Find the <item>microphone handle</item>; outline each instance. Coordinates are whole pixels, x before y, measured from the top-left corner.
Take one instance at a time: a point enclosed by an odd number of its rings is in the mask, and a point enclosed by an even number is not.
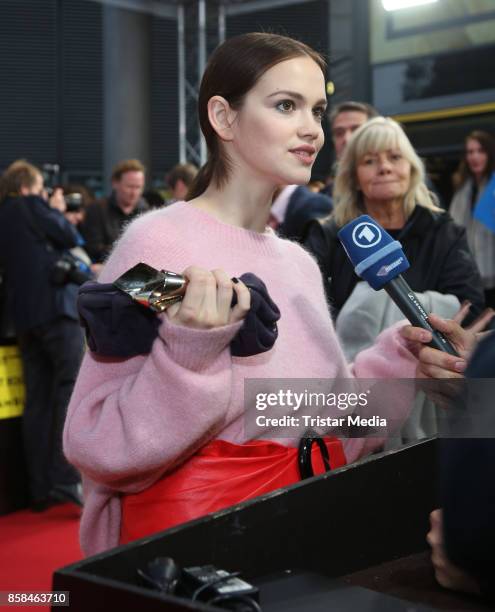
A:
[[[429,331],[432,333],[432,341],[428,344],[433,348],[443,351],[455,356],[459,356],[454,348],[441,332],[432,328],[428,321],[428,315],[420,303],[418,299],[403,277],[400,275],[387,283],[383,287],[411,324]]]

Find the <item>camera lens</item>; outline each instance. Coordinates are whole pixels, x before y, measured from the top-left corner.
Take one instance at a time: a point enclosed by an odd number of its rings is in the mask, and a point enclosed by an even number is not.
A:
[[[66,204],[66,208],[67,212],[75,212],[79,211],[82,207],[82,194],[78,193],[72,193],[64,196]]]

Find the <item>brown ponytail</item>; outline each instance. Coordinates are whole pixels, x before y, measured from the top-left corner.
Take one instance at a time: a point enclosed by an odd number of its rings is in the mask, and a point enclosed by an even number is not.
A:
[[[209,160],[200,168],[188,190],[185,200],[188,201],[193,199],[197,197],[203,193],[207,188],[212,180],[213,174],[213,169],[211,160]]]

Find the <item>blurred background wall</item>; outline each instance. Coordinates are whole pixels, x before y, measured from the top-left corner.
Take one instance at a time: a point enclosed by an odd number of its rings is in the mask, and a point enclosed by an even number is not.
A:
[[[198,65],[198,1],[114,0],[4,0],[0,1],[0,169],[22,156],[37,164],[59,163],[64,181],[84,182],[99,193],[105,188],[104,180],[114,162],[125,157],[139,157],[149,166],[151,181],[159,185],[165,173],[181,156],[179,130],[195,131],[194,91],[186,90],[187,126],[182,125],[179,116],[179,11],[182,6],[184,19],[186,72],[194,64]],[[207,55],[223,36],[258,30],[286,33],[305,41],[329,57],[327,84],[330,105],[352,98],[373,103],[383,114],[399,117],[416,147],[427,161],[430,172],[448,202],[450,186],[449,176],[457,164],[465,135],[474,128],[495,132],[495,0],[442,0],[422,6],[390,12],[384,10],[382,0],[235,0],[221,3],[214,0],[206,0],[204,19]],[[329,137],[314,169],[315,177],[326,176],[333,156]],[[218,11],[222,11],[224,31],[219,33]],[[194,162],[192,147],[182,154]]]

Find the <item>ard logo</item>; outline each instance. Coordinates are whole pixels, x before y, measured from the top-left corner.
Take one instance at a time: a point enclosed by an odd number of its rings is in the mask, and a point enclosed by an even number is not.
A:
[[[376,245],[381,241],[382,235],[380,229],[376,226],[368,222],[361,222],[353,230],[352,235],[352,239],[355,245],[360,248],[370,248]]]

